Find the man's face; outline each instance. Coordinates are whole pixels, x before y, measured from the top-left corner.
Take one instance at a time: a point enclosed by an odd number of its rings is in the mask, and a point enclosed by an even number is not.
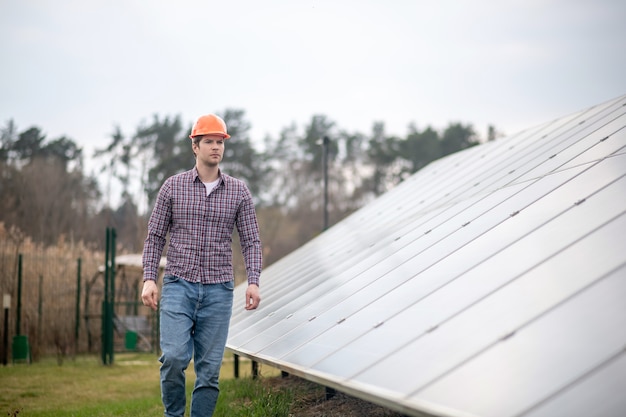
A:
[[[199,138],[197,144],[193,142],[192,146],[193,150],[200,162],[210,165],[218,165],[222,161],[224,150],[224,139],[218,135],[204,135]]]

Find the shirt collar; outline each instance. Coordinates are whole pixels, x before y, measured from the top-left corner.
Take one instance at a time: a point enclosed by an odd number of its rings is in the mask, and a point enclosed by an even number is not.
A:
[[[192,177],[191,176],[193,182],[197,181],[201,182],[196,166],[194,166],[191,171]],[[226,176],[222,174],[221,169],[218,169],[218,186],[220,182],[226,184],[225,178]]]

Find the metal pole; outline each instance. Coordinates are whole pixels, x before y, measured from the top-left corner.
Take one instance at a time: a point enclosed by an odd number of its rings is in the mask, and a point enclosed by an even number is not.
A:
[[[75,316],[75,320],[74,343],[74,349],[76,354],[78,350],[79,329],[80,323],[80,305],[81,283],[81,262],[82,264],[81,258],[77,258],[77,286],[76,295]]]
[[[104,365],[108,364],[107,358],[108,348],[108,333],[107,329],[108,325],[108,310],[109,288],[109,260],[110,256],[109,252],[110,248],[110,232],[109,228],[106,228],[105,255],[104,282],[104,298],[102,306],[102,361]]]
[[[139,288],[140,283],[138,279],[135,284],[134,287],[134,293],[133,300],[138,300],[140,299]],[[138,316],[138,307],[139,303],[135,301],[132,305],[132,315]]]
[[[21,311],[22,303],[21,305],[22,287],[22,254],[18,254],[18,285],[17,302],[16,325],[16,335],[21,335]]]
[[[3,347],[3,356],[2,361],[3,365],[8,365],[8,346],[9,334],[8,336],[9,330],[9,311],[11,302],[10,301],[11,297],[10,294],[4,294],[3,297],[4,321]]]
[[[109,350],[110,364],[113,364],[114,360],[114,331],[113,327],[114,313],[115,287],[115,260],[116,238],[116,230],[111,227],[111,238],[110,240],[111,248],[109,252],[110,254],[111,265],[109,269],[110,279],[109,288],[110,292],[109,301],[109,316],[108,314],[109,323],[108,330],[109,334],[108,338],[109,346]]]
[[[102,333],[103,345],[102,350],[103,364],[108,365],[113,364],[114,358],[114,336],[113,332],[114,304],[114,299],[115,285],[114,281],[115,275],[115,254],[116,236],[115,229],[111,228],[106,228],[105,268],[105,291],[103,305],[103,318]]]
[[[2,361],[3,365],[7,365],[8,361],[8,342],[9,320],[9,310],[8,308],[4,308],[4,324],[3,347],[3,357]]]
[[[42,324],[43,310],[43,277],[41,274],[39,277],[39,285],[38,308],[38,334],[39,342],[40,344],[43,339],[42,340],[43,328]]]
[[[160,345],[160,303],[157,304],[156,319],[156,324],[154,328],[154,336],[155,334],[154,341],[155,351],[157,355],[157,357],[160,356],[161,352]]]
[[[258,368],[258,362],[254,361],[253,360],[251,365],[252,367],[252,377],[253,379],[257,379],[259,375]]]
[[[323,230],[327,230],[329,221],[328,218],[328,154],[329,140],[328,136],[324,136],[323,141],[323,161],[322,159],[323,166],[324,188],[324,200],[323,205],[324,217]]]

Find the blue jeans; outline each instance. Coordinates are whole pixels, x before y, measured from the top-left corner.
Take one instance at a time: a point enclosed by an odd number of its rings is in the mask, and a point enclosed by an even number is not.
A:
[[[164,415],[168,417],[184,417],[186,403],[185,380],[185,371],[193,355],[196,379],[191,402],[191,417],[204,417],[213,415],[219,391],[218,381],[232,310],[234,281],[217,284],[192,283],[172,275],[164,276],[160,308],[160,342],[162,354],[159,360],[162,364],[160,370],[162,399],[165,410]]]

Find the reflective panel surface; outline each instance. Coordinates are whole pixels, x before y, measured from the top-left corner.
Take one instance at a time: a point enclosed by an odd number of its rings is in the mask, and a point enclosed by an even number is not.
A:
[[[391,190],[263,271],[260,284],[263,300],[258,311],[246,312],[235,302],[227,347],[233,352],[364,399],[414,416],[620,416],[626,406],[626,370],[626,168],[626,95],[521,132],[459,152],[433,162]],[[235,300],[244,299],[244,286],[235,289]]]

